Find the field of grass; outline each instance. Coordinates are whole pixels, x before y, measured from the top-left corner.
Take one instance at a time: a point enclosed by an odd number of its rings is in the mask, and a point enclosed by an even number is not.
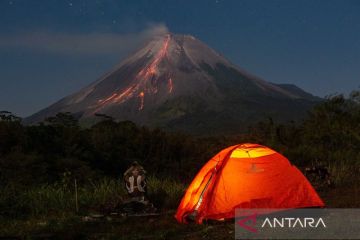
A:
[[[62,181],[49,185],[43,185],[28,189],[10,185],[3,188],[1,192],[0,199],[1,212],[0,219],[0,237],[23,237],[29,235],[46,237],[49,233],[65,233],[74,234],[80,231],[70,232],[66,229],[74,227],[80,227],[85,233],[95,230],[91,227],[94,223],[84,223],[83,217],[94,214],[98,214],[107,215],[112,212],[121,201],[127,197],[122,181],[114,179],[106,178],[81,184],[77,184],[77,197],[75,193],[75,183],[65,174]],[[168,210],[175,209],[185,190],[185,185],[169,179],[160,179],[150,176],[148,179],[148,196],[163,215],[169,217]],[[107,218],[101,219],[100,223],[96,222],[102,226],[115,227],[113,224],[123,226],[125,218],[119,217],[113,223]],[[95,227],[97,230],[102,228]],[[172,213],[170,217],[172,219]]]
[[[159,209],[161,216],[139,217],[125,217],[108,215],[111,211],[126,195],[122,182],[115,179],[105,178],[92,182],[78,184],[78,213],[76,209],[75,193],[73,181],[65,175],[62,181],[51,185],[43,185],[36,188],[26,189],[7,188],[3,190],[0,196],[0,203],[2,207],[7,205],[10,209],[1,208],[2,214],[0,218],[0,236],[5,238],[34,239],[234,239],[234,226],[233,222],[200,225],[186,224],[178,224],[174,218],[176,208],[186,188],[184,184],[168,179],[159,179],[150,175],[148,179],[148,187],[149,197]],[[328,207],[360,207],[360,181],[355,181],[351,184],[339,177],[334,188],[322,189],[319,193],[324,200]],[[104,214],[104,217],[94,218],[90,221],[84,217],[96,213]]]

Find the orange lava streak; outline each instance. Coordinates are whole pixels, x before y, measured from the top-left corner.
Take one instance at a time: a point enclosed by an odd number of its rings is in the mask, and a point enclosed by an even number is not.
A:
[[[145,80],[156,73],[156,70],[159,63],[166,55],[169,44],[170,39],[170,35],[167,35],[163,45],[157,54],[154,59],[151,63],[147,68],[143,69],[138,73],[137,78],[144,78]]]
[[[95,108],[94,112],[98,111],[104,107],[108,104],[115,103],[121,103],[134,96],[136,92],[138,92],[140,88],[146,88],[146,83],[150,78],[156,74],[158,65],[164,57],[166,57],[167,52],[170,40],[170,35],[168,34],[161,48],[156,55],[151,63],[145,68],[140,71],[136,76],[136,84],[133,85],[121,92],[114,93],[109,97],[105,99],[100,99],[94,107]],[[144,97],[145,95],[143,91],[141,91],[138,96],[140,97],[141,103],[139,110],[142,110],[144,106]],[[157,87],[155,87],[150,89],[153,94],[156,94],[158,91]],[[169,88],[169,92],[173,91],[172,90],[172,81],[170,78],[171,84],[171,88]]]
[[[105,103],[109,101],[118,95],[115,93],[109,97],[105,99],[101,99],[97,101],[100,103]]]
[[[140,98],[140,106],[138,110],[142,110],[144,107],[144,96],[145,96],[144,92],[140,92],[139,96]]]
[[[94,113],[95,112],[96,112],[104,107],[109,103],[118,102],[122,102],[131,97],[134,93],[134,91],[133,91],[135,86],[131,86],[120,93],[115,93],[109,97],[105,99],[102,99],[98,100],[98,104],[95,107]]]
[[[129,98],[134,95],[133,94],[133,93],[132,89],[133,90],[135,86],[132,86],[128,88],[120,94],[118,94],[118,96],[113,100],[116,102],[121,102],[125,99]]]
[[[173,89],[173,83],[172,78],[169,78],[168,83],[168,93],[172,93]]]

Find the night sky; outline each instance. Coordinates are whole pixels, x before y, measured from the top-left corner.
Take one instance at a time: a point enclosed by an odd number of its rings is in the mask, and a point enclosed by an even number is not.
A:
[[[264,0],[238,1],[215,0],[203,1],[153,1],[130,1],[94,0],[90,1],[40,0],[0,0],[0,110],[8,110],[25,117],[74,92],[90,83],[108,71],[123,58],[138,47],[149,35],[168,30],[174,33],[191,34],[203,41],[242,68],[268,81],[279,83],[292,83],[315,95],[322,96],[337,93],[347,93],[360,87],[360,1],[317,1],[311,0],[287,1]]]

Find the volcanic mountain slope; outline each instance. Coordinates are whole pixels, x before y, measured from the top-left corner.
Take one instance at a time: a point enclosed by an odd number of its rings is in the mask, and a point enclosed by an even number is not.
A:
[[[196,132],[228,132],[242,129],[249,124],[267,117],[283,120],[296,119],[302,116],[319,99],[292,85],[273,84],[255,77],[238,68],[212,49],[192,36],[188,35],[181,35],[168,34],[156,37],[135,53],[123,61],[110,72],[78,92],[62,99],[56,103],[26,119],[26,123],[36,123],[59,112],[70,112],[79,117],[82,122],[91,123],[96,122],[95,114],[105,114],[119,120],[130,120],[140,124]]]

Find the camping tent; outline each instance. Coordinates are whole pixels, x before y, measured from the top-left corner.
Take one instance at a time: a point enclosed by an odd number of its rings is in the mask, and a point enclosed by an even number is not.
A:
[[[212,219],[217,220],[225,218],[233,218],[235,208],[284,208],[323,207],[324,203],[302,173],[283,156],[270,148],[256,144],[251,144],[247,143],[229,147],[221,151],[207,162],[198,173],[188,188],[179,206],[175,217],[180,222],[187,222],[186,217],[193,216],[196,222],[200,223],[205,219]]]

